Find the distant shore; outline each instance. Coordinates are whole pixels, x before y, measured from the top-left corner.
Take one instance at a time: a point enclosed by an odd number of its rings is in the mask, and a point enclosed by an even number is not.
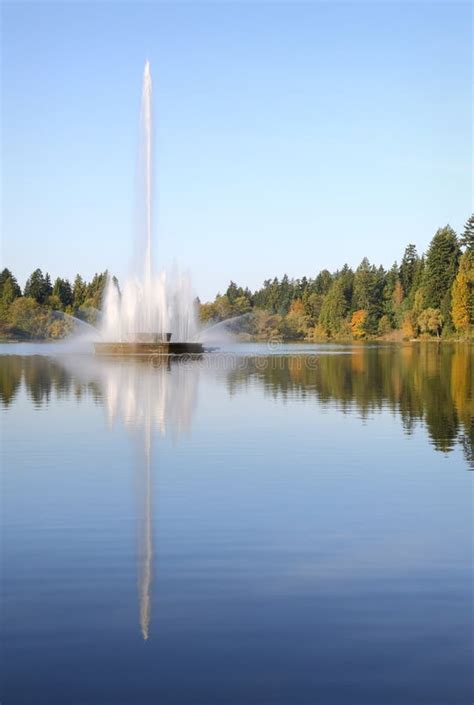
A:
[[[396,336],[370,337],[362,339],[340,337],[336,339],[326,338],[316,338],[312,339],[272,337],[267,338],[243,335],[237,335],[232,339],[236,344],[255,343],[266,344],[264,343],[281,344],[293,344],[310,345],[315,344],[346,345],[358,345],[362,346],[377,343],[389,343],[398,345],[419,344],[474,344],[474,337],[444,336],[437,338],[430,336],[423,336],[409,339]],[[67,341],[68,337],[34,338],[0,336],[0,343],[5,345],[22,343],[23,344],[32,344],[36,345],[41,344],[61,343]]]

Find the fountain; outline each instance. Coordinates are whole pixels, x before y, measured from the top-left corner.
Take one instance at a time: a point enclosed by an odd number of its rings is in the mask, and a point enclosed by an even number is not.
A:
[[[195,300],[189,278],[176,272],[170,277],[164,272],[155,275],[153,264],[153,195],[152,86],[150,67],[148,60],[144,68],[141,107],[139,177],[139,214],[138,231],[142,253],[139,274],[128,278],[121,293],[116,282],[110,278],[106,287],[101,335],[101,341],[95,344],[96,355],[185,355],[201,354],[204,350],[203,344],[196,340],[198,330]]]

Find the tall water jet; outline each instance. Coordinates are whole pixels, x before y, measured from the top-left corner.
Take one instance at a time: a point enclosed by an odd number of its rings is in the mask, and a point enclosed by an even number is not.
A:
[[[96,344],[96,352],[108,354],[150,354],[150,346],[155,346],[155,352],[167,354],[197,353],[202,352],[202,345],[196,341],[198,329],[194,295],[189,276],[180,274],[176,268],[171,274],[163,272],[155,274],[154,262],[153,211],[153,131],[152,82],[150,65],[147,60],[143,75],[140,118],[139,201],[138,233],[141,246],[141,263],[138,274],[127,279],[121,292],[114,281],[109,280],[104,297],[104,313],[101,331],[102,342]]]
[[[144,70],[141,107],[141,128],[143,139],[142,148],[143,152],[142,157],[144,173],[145,213],[146,242],[145,247],[144,279],[145,285],[145,292],[151,293],[152,273],[152,152],[152,82],[149,61],[146,61]],[[146,297],[145,304],[145,318],[146,330],[151,330],[152,321],[151,310],[151,301],[150,297]]]

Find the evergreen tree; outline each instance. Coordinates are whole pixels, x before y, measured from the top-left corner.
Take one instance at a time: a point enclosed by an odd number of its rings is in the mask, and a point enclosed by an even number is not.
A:
[[[372,294],[373,278],[373,273],[368,258],[364,257],[362,261],[356,270],[354,277],[353,300],[353,305],[356,310],[364,310],[368,311]]]
[[[15,292],[12,280],[13,279],[9,278],[3,283],[2,289],[1,300],[3,304],[8,306],[14,301],[17,296],[15,296]]]
[[[108,272],[106,271],[100,274],[96,273],[91,281],[86,288],[86,304],[98,309],[101,309],[102,300],[108,277]]]
[[[0,275],[0,321],[5,322],[9,319],[9,314],[12,303],[21,296],[21,292],[15,278],[8,270],[4,270]],[[8,272],[7,276],[4,272]]]
[[[46,278],[38,267],[31,275],[28,279],[25,285],[24,294],[25,297],[30,297],[40,304],[44,304],[52,291],[48,274]]]
[[[76,309],[80,307],[85,302],[87,292],[87,288],[85,283],[81,276],[77,274],[74,281],[73,290],[73,305]]]
[[[280,286],[279,299],[279,303],[278,312],[282,315],[286,315],[290,308],[293,297],[293,287],[289,279],[287,274],[284,274]]]
[[[62,308],[73,305],[73,292],[70,284],[67,279],[63,279],[58,277],[55,281],[53,289],[53,295],[58,297],[60,301]]]
[[[306,276],[302,276],[301,280],[297,280],[295,284],[294,297],[299,299],[303,299],[303,297],[309,289],[309,282]]]
[[[474,252],[474,214],[472,214],[467,221],[464,227],[464,231],[460,241],[461,245],[465,247],[467,251]]]
[[[0,298],[4,299],[4,287],[7,286],[8,292],[7,298],[13,300],[21,296],[21,290],[16,278],[9,269],[5,268],[0,273]]]
[[[323,295],[315,292],[311,292],[308,287],[305,291],[302,299],[305,313],[308,317],[313,327],[318,321],[324,297]]]
[[[52,287],[50,275],[47,271],[44,278],[45,294],[45,299],[52,294],[53,287]]]
[[[456,234],[450,226],[438,230],[432,240],[427,254],[424,275],[425,306],[436,309],[443,305],[443,314],[449,313],[450,305],[450,291],[457,272],[460,250]]]
[[[271,282],[267,288],[266,296],[267,298],[267,307],[272,313],[276,313],[278,309],[279,303],[279,281],[276,276]]]
[[[268,288],[270,285],[270,280],[265,280],[262,287],[253,294],[253,302],[255,307],[262,309],[268,309],[268,299],[267,295],[268,293]]]
[[[423,256],[419,258],[416,264],[415,269],[411,290],[408,296],[412,301],[417,291],[423,284],[425,265],[425,257]]]
[[[340,331],[342,327],[343,321],[347,311],[347,305],[344,294],[344,283],[342,277],[334,281],[322,304],[319,318],[319,322],[324,328],[329,335],[333,335]]]
[[[383,314],[388,317],[390,327],[395,328],[396,326],[396,318],[403,299],[403,289],[399,277],[399,268],[397,263],[395,262],[392,267],[387,273],[385,279],[385,284],[383,290]]]
[[[409,296],[413,285],[419,260],[415,244],[409,244],[406,248],[401,263],[399,273],[400,280],[405,296]]]
[[[346,310],[355,310],[353,303],[354,272],[352,270],[346,263],[340,271],[341,272],[337,272],[333,279],[337,278],[342,284],[343,293],[345,301]]]
[[[230,304],[233,304],[237,298],[243,295],[243,290],[240,286],[239,288],[232,280],[228,287],[225,295],[226,295],[228,299]]]
[[[368,259],[364,258],[354,274],[353,301],[353,307],[357,311],[361,310],[366,311],[367,315],[364,319],[365,332],[372,333],[376,332],[379,320],[383,311],[383,292],[385,284],[385,273],[382,267],[377,268],[369,263]]]
[[[322,294],[327,294],[331,285],[333,277],[327,269],[323,269],[317,276],[314,283],[314,287],[315,293]]]

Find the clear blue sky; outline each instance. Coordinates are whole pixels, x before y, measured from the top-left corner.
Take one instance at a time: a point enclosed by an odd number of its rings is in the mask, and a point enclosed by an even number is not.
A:
[[[230,278],[254,288],[273,275],[313,276],[322,268],[336,269],[346,262],[355,267],[364,255],[386,266],[399,259],[407,242],[415,242],[422,252],[437,228],[449,222],[458,231],[472,210],[472,11],[469,3],[230,3],[96,3],[86,4],[3,3],[2,95],[3,123],[3,263],[12,269],[22,283],[35,266],[71,278],[79,271],[86,277],[107,268],[123,279],[132,253],[134,192],[141,76],[145,59],[150,58],[154,80],[158,211],[156,221],[160,264],[166,266],[174,260],[192,272],[197,293],[205,300],[226,287]]]

